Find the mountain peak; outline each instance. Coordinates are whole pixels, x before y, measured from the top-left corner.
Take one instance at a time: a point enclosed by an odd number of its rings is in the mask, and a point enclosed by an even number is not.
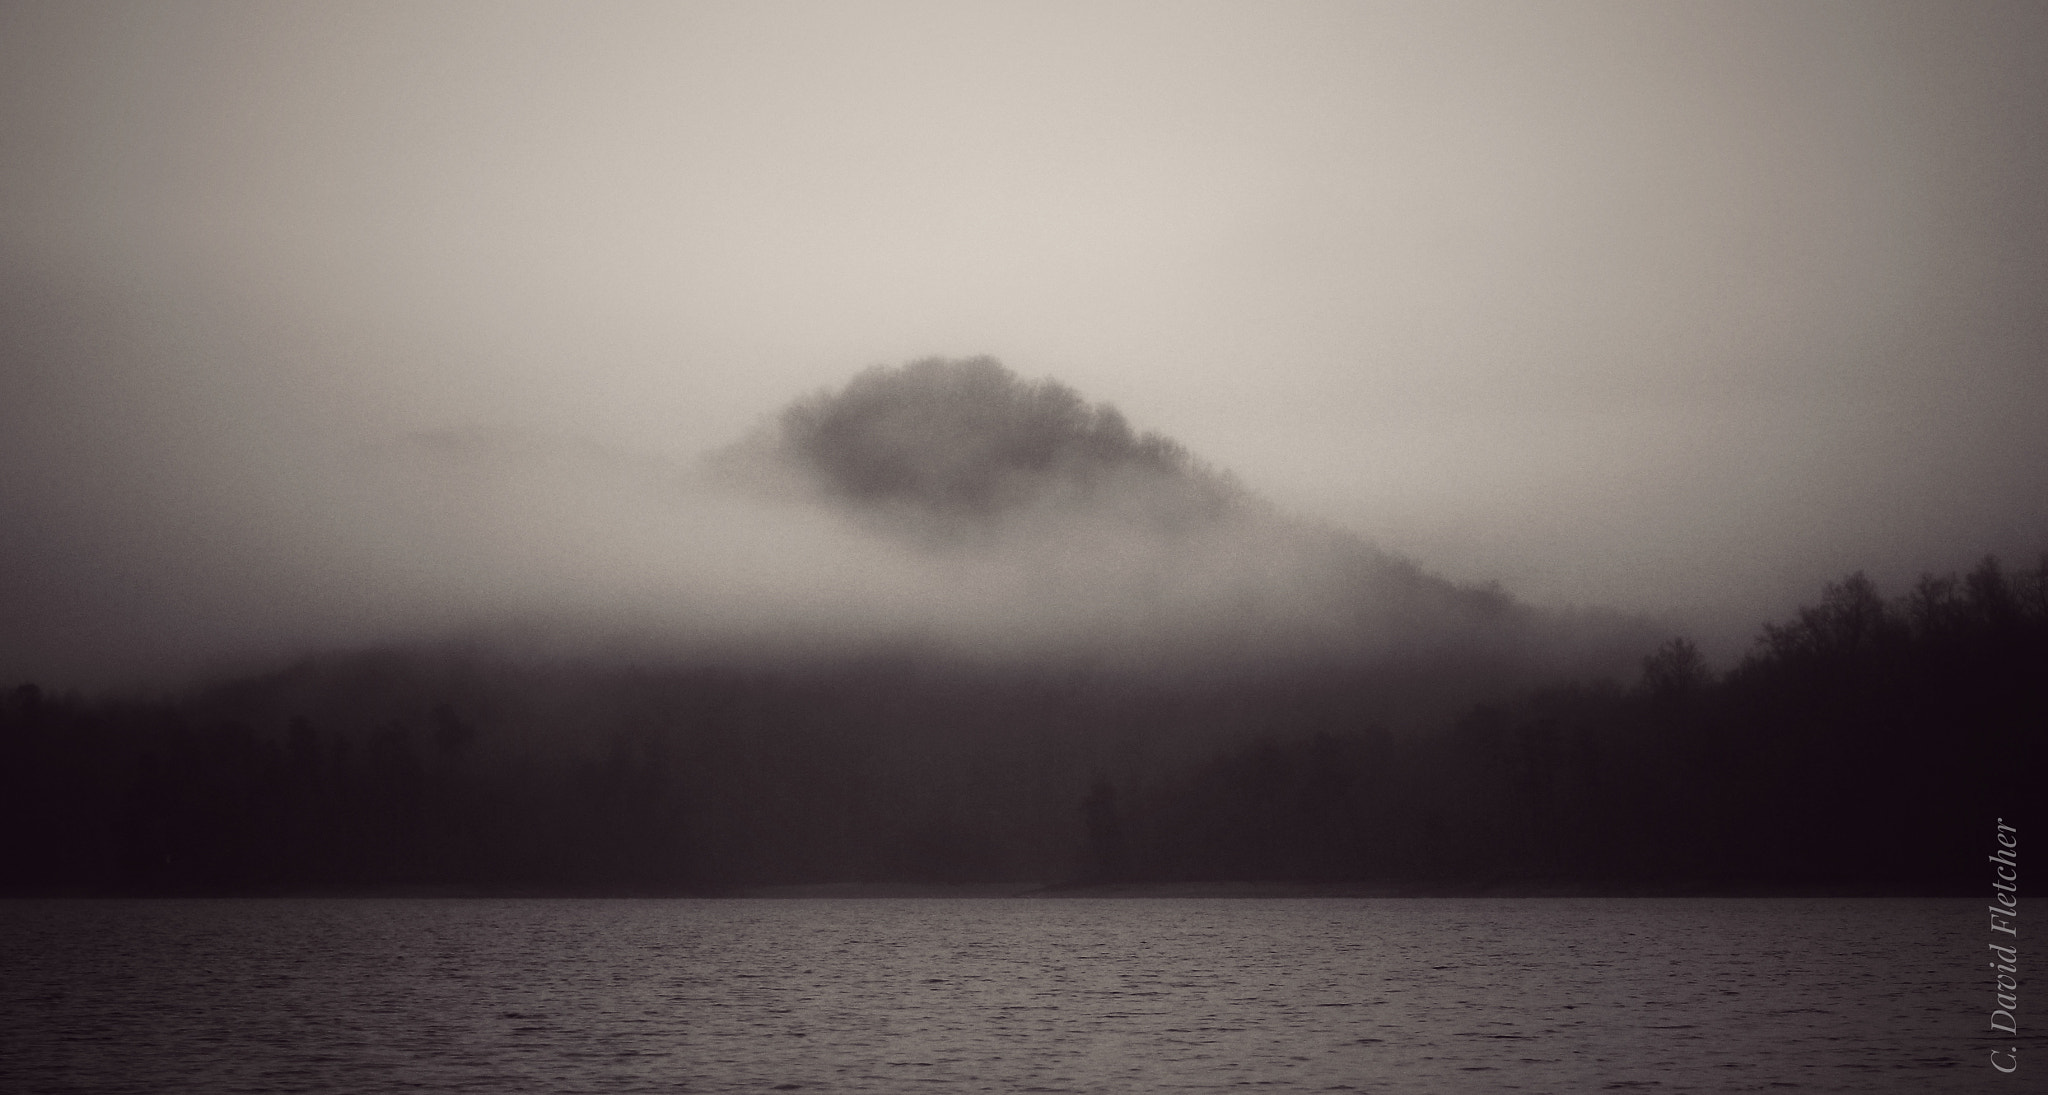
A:
[[[858,508],[958,521],[988,520],[1024,509],[1102,504],[1108,495],[1143,486],[1149,515],[1188,518],[1222,511],[1241,493],[1226,477],[1207,470],[1176,442],[1155,432],[1135,433],[1121,413],[1109,404],[1090,405],[1073,389],[1050,378],[1027,382],[989,356],[963,359],[929,358],[898,367],[876,366],[857,376],[843,388],[800,399],[782,412],[771,444],[776,456],[799,469],[828,495]],[[1162,489],[1176,499],[1166,512],[1158,506]]]

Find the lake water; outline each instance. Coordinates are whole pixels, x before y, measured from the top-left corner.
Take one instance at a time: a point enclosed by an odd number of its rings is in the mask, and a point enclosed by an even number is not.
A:
[[[0,901],[0,1090],[123,1092],[728,1092],[1512,1091],[2040,1091],[2048,1050],[2021,1011],[2024,1041],[1991,1042],[1983,902],[1960,900],[1647,899],[311,900]],[[1999,1076],[1985,1060],[1991,1045],[2020,1044],[2022,1072]]]

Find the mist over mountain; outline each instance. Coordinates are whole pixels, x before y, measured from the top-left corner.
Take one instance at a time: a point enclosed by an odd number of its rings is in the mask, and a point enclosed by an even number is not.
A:
[[[1492,586],[1458,586],[1334,527],[1283,513],[1161,433],[1135,430],[1114,406],[1092,404],[1055,379],[1024,380],[988,357],[959,360],[931,359],[865,371],[843,387],[798,399],[753,436],[708,458],[715,478],[754,496],[825,508],[859,531],[895,545],[941,581],[956,583],[946,600],[1001,614],[981,621],[990,633],[1038,636],[1050,649],[1119,658],[1214,661],[1472,659],[1534,672],[1614,673],[1656,638],[1645,625],[1613,615],[1566,616],[1535,611]],[[967,622],[940,607],[932,621],[942,632]]]
[[[162,317],[110,306],[84,321],[55,289],[0,309],[11,349],[1,497],[18,517],[0,538],[0,659],[7,677],[62,688],[179,687],[195,676],[256,672],[310,652],[463,642],[522,656],[654,661],[736,655],[771,658],[919,647],[973,659],[1081,661],[1209,671],[1294,661],[1484,663],[1513,677],[1620,670],[1655,638],[1619,618],[1537,612],[1494,589],[1450,583],[1339,528],[1283,512],[1171,440],[1053,380],[1025,380],[987,358],[880,367],[777,407],[754,434],[678,435],[667,450],[582,431],[424,407],[408,413],[352,401],[315,405],[258,362],[303,351],[287,343],[242,350],[196,337],[191,354],[250,365],[197,371],[149,340]],[[70,384],[94,360],[123,383]]]

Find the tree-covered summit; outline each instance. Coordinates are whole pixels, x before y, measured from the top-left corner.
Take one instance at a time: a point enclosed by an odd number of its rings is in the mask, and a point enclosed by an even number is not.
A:
[[[1143,494],[1143,511],[1158,516],[1162,493],[1172,495],[1175,508],[1218,514],[1242,494],[1227,479],[1194,460],[1182,445],[1156,432],[1133,430],[1121,412],[1107,404],[1090,405],[1077,391],[1053,379],[1024,380],[989,356],[955,360],[930,358],[895,367],[871,367],[841,388],[796,401],[781,413],[772,445],[777,455],[797,466],[829,494],[859,506],[956,519],[988,518],[1026,508],[1087,506],[1133,511]]]

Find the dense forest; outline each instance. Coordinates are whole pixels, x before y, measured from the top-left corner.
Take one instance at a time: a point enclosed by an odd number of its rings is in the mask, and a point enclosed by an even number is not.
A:
[[[783,882],[1268,880],[1401,883],[1417,887],[1582,886],[1621,891],[1836,887],[1894,893],[1974,889],[1989,820],[2041,785],[2043,729],[2048,719],[2048,562],[2013,574],[1989,557],[1960,577],[1929,577],[1890,601],[1860,573],[1826,587],[1816,603],[1765,629],[1742,662],[1717,678],[1683,638],[1646,653],[1638,679],[1529,687],[1417,726],[1389,726],[1385,671],[1328,664],[1177,675],[1073,662],[985,663],[917,651],[636,665],[520,661],[473,652],[395,649],[319,658],[168,699],[91,700],[22,684],[0,698],[0,883],[10,892],[125,893],[383,892],[696,893]]]

